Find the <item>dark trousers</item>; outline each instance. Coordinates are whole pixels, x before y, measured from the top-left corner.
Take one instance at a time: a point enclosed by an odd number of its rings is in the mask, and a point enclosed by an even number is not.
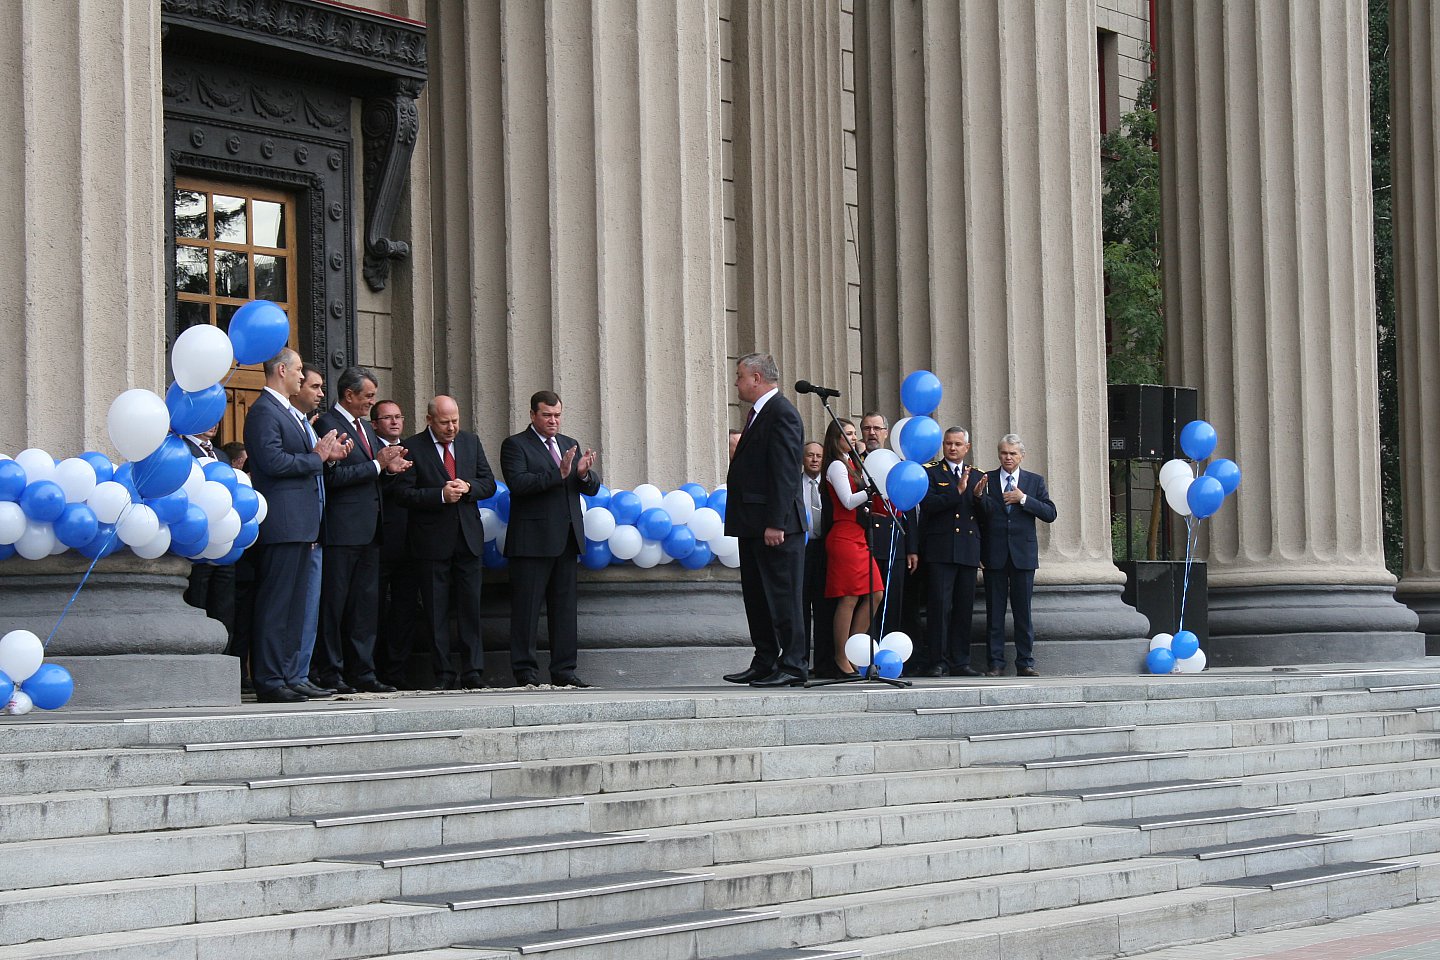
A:
[[[231,652],[234,637],[236,602],[236,571],[233,565],[220,566],[208,563],[197,563],[192,566],[188,584],[183,596],[187,604],[205,611],[208,617],[223,624],[227,633],[227,652]]]
[[[926,633],[926,659],[931,666],[943,665],[952,670],[970,665],[971,633],[977,567],[960,564],[927,561],[923,568],[927,576],[928,614]]]
[[[251,655],[252,677],[257,692],[271,692],[285,686],[287,669],[299,649],[308,588],[308,568],[312,545],[308,543],[273,543],[266,545],[259,568],[254,607],[254,625]]]
[[[577,666],[578,624],[577,602],[578,574],[577,553],[572,546],[558,557],[510,557],[509,564],[511,595],[511,669],[517,681],[537,674],[536,641],[542,600],[545,606],[549,632],[550,648],[549,672],[553,680],[564,680],[574,676]]]
[[[797,677],[808,678],[807,651],[803,614],[804,534],[787,534],[783,543],[775,547],[766,547],[763,537],[742,537],[739,541],[739,565],[745,610],[754,650],[751,668],[768,675],[778,669]]]
[[[892,518],[881,516],[872,517],[870,533],[872,554],[880,570],[885,592],[880,609],[876,611],[876,619],[883,613],[880,635],[894,631],[903,630],[905,591],[907,577],[905,536],[903,530],[897,526]],[[892,554],[892,536],[894,541]],[[875,624],[872,618],[872,630]]]
[[[319,636],[309,672],[323,686],[333,686],[342,679],[352,685],[374,683],[375,677],[374,653],[378,610],[379,566],[379,545],[326,545],[323,551],[322,562]]]
[[[812,670],[820,676],[833,675],[837,673],[834,663],[833,620],[834,602],[824,597],[826,550],[823,538],[816,536],[808,541],[805,548],[803,611],[805,635],[810,638],[813,649]]]
[[[452,604],[456,610],[461,651],[457,670],[464,680],[478,682],[483,672],[483,650],[480,631],[480,608],[482,573],[481,559],[470,552],[461,537],[454,553],[449,559],[417,561],[422,601],[427,617],[433,666],[438,684],[446,685],[456,677],[457,669],[450,657],[449,615]]]
[[[1007,601],[1013,615],[1016,667],[1034,667],[1033,648],[1034,636],[1031,618],[1031,604],[1035,571],[1031,569],[1018,569],[1008,560],[1003,568],[986,568],[985,577],[987,616],[987,633],[990,668],[999,668],[1005,665],[1005,620]]]
[[[419,581],[416,575],[416,563],[408,558],[397,560],[381,560],[379,584],[379,610],[375,652],[376,675],[382,682],[403,687],[411,686],[409,663],[418,627],[422,619]]]

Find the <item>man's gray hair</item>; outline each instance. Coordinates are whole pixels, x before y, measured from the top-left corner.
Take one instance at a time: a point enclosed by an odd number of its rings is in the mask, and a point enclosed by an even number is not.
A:
[[[1007,433],[998,440],[997,448],[1004,445],[1011,445],[1017,448],[1022,455],[1025,453],[1025,444],[1019,435],[1014,433]]]
[[[861,418],[861,423],[866,420],[874,418],[878,418],[881,422],[881,427],[888,430],[890,425],[887,417],[882,413],[878,411],[870,411],[864,413]]]
[[[737,365],[753,373],[757,373],[763,381],[772,384],[778,384],[780,377],[779,366],[771,354],[752,353],[744,356],[738,360]]]
[[[369,369],[359,366],[349,366],[342,372],[337,382],[336,388],[339,396],[343,397],[346,393],[351,391],[360,392],[363,388],[363,383],[367,380],[378,387],[378,381],[373,373]]]
[[[970,443],[970,435],[969,430],[961,426],[951,426],[945,430],[945,437],[957,433],[965,434],[965,442]]]

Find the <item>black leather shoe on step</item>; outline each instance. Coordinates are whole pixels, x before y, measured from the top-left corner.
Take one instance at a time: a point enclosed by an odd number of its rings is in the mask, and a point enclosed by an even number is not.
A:
[[[805,679],[786,672],[782,670],[778,670],[767,676],[751,681],[749,686],[767,688],[776,687],[803,686]]]
[[[724,675],[723,679],[728,682],[740,684],[748,684],[752,682],[770,676],[764,671],[758,670],[752,667],[742,671],[735,673]]]

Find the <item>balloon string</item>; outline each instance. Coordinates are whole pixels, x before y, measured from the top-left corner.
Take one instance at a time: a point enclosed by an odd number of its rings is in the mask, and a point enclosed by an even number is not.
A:
[[[1186,516],[1187,532],[1186,551],[1179,621],[1177,632],[1184,629],[1184,619],[1191,568],[1193,561],[1193,544],[1198,535],[1198,521],[1192,516]]]

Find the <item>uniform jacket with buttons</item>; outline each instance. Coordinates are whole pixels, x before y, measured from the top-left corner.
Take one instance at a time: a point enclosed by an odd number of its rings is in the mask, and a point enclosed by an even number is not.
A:
[[[976,567],[981,564],[982,542],[981,538],[982,520],[973,492],[984,472],[970,468],[963,489],[951,470],[948,462],[943,460],[928,466],[929,491],[920,505],[920,554],[926,562],[950,563]]]

